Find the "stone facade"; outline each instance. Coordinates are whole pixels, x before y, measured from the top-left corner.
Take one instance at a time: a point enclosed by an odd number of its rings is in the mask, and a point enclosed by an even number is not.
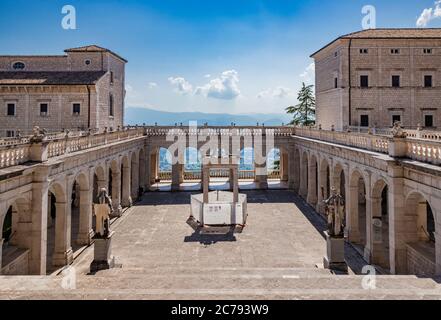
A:
[[[20,134],[31,134],[33,126],[38,126],[50,132],[60,131],[64,129],[101,131],[105,128],[114,129],[123,125],[125,86],[125,60],[109,50],[95,46],[67,49],[65,56],[0,56],[0,136],[8,136]],[[8,114],[8,105],[14,105],[12,114]],[[111,112],[110,103],[113,103],[113,116]],[[21,62],[21,66],[16,65]]]
[[[441,182],[439,137],[434,133],[428,138],[421,139],[418,133],[406,131],[408,138],[398,138],[390,136],[299,128],[267,128],[275,131],[274,147],[281,149],[287,170],[283,174],[288,180],[288,186],[318,212],[323,213],[322,200],[329,196],[331,188],[335,187],[346,198],[346,240],[361,249],[366,264],[378,265],[392,274],[420,273],[441,275]],[[51,266],[63,266],[72,262],[74,245],[89,245],[93,234],[92,215],[92,200],[99,188],[107,187],[112,197],[115,216],[122,214],[121,207],[130,206],[139,194],[139,190],[150,190],[158,176],[158,150],[162,147],[170,147],[173,142],[166,138],[171,127],[139,127],[120,131],[55,138],[49,141],[17,140],[16,144],[0,146],[0,226],[4,223],[7,213],[12,212],[12,228],[15,235],[7,245],[29,251],[29,274],[45,274]],[[232,128],[213,128],[210,132],[212,147],[219,148],[226,130]],[[174,165],[171,184],[172,190],[178,190],[182,179],[182,165]],[[256,179],[256,186],[263,189],[268,188],[267,175],[262,171]],[[73,195],[78,196],[76,208],[70,205]],[[195,138],[185,131],[183,138],[189,141]],[[75,216],[79,218],[78,227],[72,231]],[[427,256],[427,261],[419,263],[419,256]],[[207,146],[198,143],[197,148],[201,149]],[[55,224],[50,218],[55,211]],[[409,244],[416,251],[410,253]]]
[[[338,131],[351,126],[367,126],[381,128],[391,127],[394,121],[400,121],[405,128],[426,127],[441,127],[441,59],[441,29],[379,29],[358,32],[340,37],[311,56],[315,60],[316,74],[317,122],[325,129],[330,129],[333,124]],[[367,88],[362,85],[362,76],[367,76]],[[399,83],[397,87],[393,87],[392,80],[394,75]]]

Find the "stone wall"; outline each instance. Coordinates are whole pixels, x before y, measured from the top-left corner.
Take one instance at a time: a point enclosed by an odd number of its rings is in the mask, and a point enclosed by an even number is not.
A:
[[[415,243],[407,245],[407,263],[408,273],[417,275],[422,276],[430,276],[436,274],[436,266],[435,262],[431,256],[435,254],[435,248],[428,245],[424,243]]]
[[[342,106],[343,114],[334,122],[338,129],[339,118],[345,126],[349,125],[349,112],[352,126],[360,126],[360,115],[369,115],[369,126],[388,127],[392,126],[392,115],[399,115],[404,126],[409,128],[415,127],[419,124],[424,125],[424,115],[433,115],[434,126],[441,127],[441,61],[441,40],[403,39],[378,40],[372,39],[353,39],[351,43],[350,57],[351,63],[350,69],[351,77],[350,81],[351,91],[351,110],[349,110],[349,96],[345,96],[343,91],[334,89],[334,78],[338,77],[338,87],[347,89],[349,85],[349,39],[340,39],[314,56],[316,67],[316,86],[318,123],[327,124],[328,119],[335,119],[335,104]],[[367,75],[369,79],[369,89],[360,87],[360,75]],[[424,87],[424,75],[432,75],[433,87],[429,88]],[[392,75],[400,75],[400,88],[392,88]],[[432,48],[432,54],[424,54],[424,48]],[[390,54],[393,48],[400,49],[399,54]],[[360,49],[367,49],[369,53],[360,53]],[[338,103],[339,97],[343,102]],[[333,95],[329,93],[335,91]]]

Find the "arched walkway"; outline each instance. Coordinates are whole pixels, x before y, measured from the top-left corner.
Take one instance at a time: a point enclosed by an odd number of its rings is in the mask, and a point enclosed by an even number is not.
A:
[[[406,216],[409,220],[406,234],[407,256],[407,273],[425,276],[433,276],[436,272],[436,243],[435,216],[431,206],[424,195],[415,191],[407,196],[405,203]],[[422,261],[426,263],[417,263]]]
[[[6,212],[0,212],[0,229],[1,233],[0,242],[0,274],[9,275],[24,275],[29,273],[29,266],[28,264],[29,258],[22,259],[20,257],[27,255],[29,257],[31,244],[29,235],[27,231],[26,227],[31,220],[30,202],[23,198],[15,199],[10,205],[7,205]]]

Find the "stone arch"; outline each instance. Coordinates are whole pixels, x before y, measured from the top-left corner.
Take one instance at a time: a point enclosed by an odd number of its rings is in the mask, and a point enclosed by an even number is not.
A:
[[[349,240],[353,243],[361,246],[363,251],[367,244],[367,188],[368,190],[367,181],[360,169],[356,168],[350,172],[349,187],[349,198],[348,209],[347,224],[349,236]]]
[[[31,220],[31,212],[30,201],[24,197],[20,196],[6,202],[5,212],[0,212],[0,230],[2,233],[0,236],[0,272],[3,267],[8,266],[4,274],[9,275],[23,275],[29,273],[29,268],[28,259],[11,260],[15,257],[9,254],[19,249],[28,251],[22,254],[28,254],[31,247],[31,238],[26,227]]]
[[[71,237],[70,233],[71,221],[71,209],[69,195],[71,194],[67,189],[67,177],[63,177],[64,182],[58,181],[54,181],[49,185],[48,218],[47,241],[47,272],[49,273],[53,271],[55,267],[64,266],[70,264],[73,260],[73,254],[71,246]]]
[[[389,232],[389,188],[386,179],[380,178],[374,182],[371,193],[372,209],[372,217],[373,221],[371,222],[372,228],[371,234],[372,248],[371,253],[372,263],[377,265],[390,272],[390,255]]]
[[[89,171],[80,171],[76,176],[69,190],[72,194],[71,199],[71,244],[74,252],[85,245],[90,245],[93,231],[92,230],[92,207],[93,187],[91,184],[89,177]]]
[[[282,167],[284,163],[283,162],[283,153],[282,148],[277,146],[273,148],[267,152],[266,157],[267,161],[266,162],[267,168],[268,178],[273,179],[277,179],[283,181],[287,181],[288,179],[288,173]]]
[[[415,190],[406,195],[405,206],[405,214],[408,220],[404,241],[407,246],[406,250],[407,254],[407,273],[425,276],[432,276],[436,274],[436,244],[436,232],[440,231],[435,229],[437,218],[429,199],[424,193]],[[427,263],[413,263],[423,260]]]
[[[201,172],[202,155],[198,149],[194,147],[186,147],[184,155],[184,171],[183,169],[184,179],[182,180],[192,181],[196,181],[201,182],[202,177]]]
[[[107,182],[108,180],[108,174],[106,173],[106,169],[105,165],[100,164],[95,167],[93,174],[93,178],[92,187],[93,188],[92,195],[92,200],[95,204],[98,200],[99,189],[104,188],[109,192],[109,187]]]
[[[255,158],[254,149],[253,147],[245,146],[240,150],[239,171],[239,179],[245,179],[249,180],[251,179],[255,180],[256,176],[255,175],[256,166],[255,165]]]

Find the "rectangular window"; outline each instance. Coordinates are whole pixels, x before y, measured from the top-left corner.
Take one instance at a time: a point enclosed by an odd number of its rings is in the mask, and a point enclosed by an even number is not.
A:
[[[430,48],[425,48],[424,50],[423,48],[423,53],[426,54],[432,54],[432,49]]]
[[[47,116],[48,112],[48,104],[46,103],[41,103],[40,106],[40,115],[43,116]]]
[[[338,78],[334,78],[334,88],[338,88]]]
[[[433,127],[434,125],[433,119],[433,115],[425,115],[424,118],[424,126],[427,127]]]
[[[392,78],[392,87],[396,88],[400,87],[400,76],[396,75],[393,75]]]
[[[400,49],[393,48],[392,50],[391,48],[391,54],[400,54]]]
[[[72,108],[73,106],[73,114],[76,115],[80,115],[81,111],[81,105],[78,103],[73,103]]]
[[[427,87],[432,87],[433,83],[432,85],[432,76],[430,75],[425,75],[424,78],[424,87],[429,88]]]
[[[367,75],[364,75],[360,76],[360,87],[364,88],[368,88],[369,86],[369,77]]]
[[[363,127],[369,127],[369,116],[367,115],[361,115],[360,118],[360,126]]]
[[[392,125],[393,125],[397,122],[401,122],[401,116],[399,115],[392,115]]]
[[[361,48],[359,52],[361,53],[359,54],[368,54],[368,49],[366,48]]]
[[[8,103],[7,106],[7,116],[15,116],[16,108],[15,103]]]
[[[13,130],[6,130],[6,137],[10,138],[15,137],[15,131]]]

